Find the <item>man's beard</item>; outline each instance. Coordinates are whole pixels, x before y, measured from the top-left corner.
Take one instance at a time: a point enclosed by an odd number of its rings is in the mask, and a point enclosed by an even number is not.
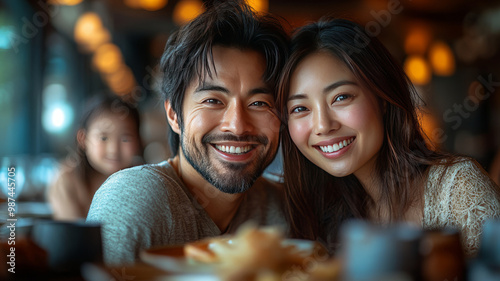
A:
[[[214,158],[210,159],[209,154],[208,147],[212,141],[231,141],[256,142],[265,146],[269,143],[268,139],[264,136],[247,136],[239,137],[231,134],[209,135],[205,135],[202,139],[201,146],[197,147],[194,142],[181,131],[181,149],[186,159],[193,168],[208,182],[222,192],[232,194],[241,193],[248,190],[271,162],[274,158],[276,151],[268,151],[269,155],[266,155],[266,151],[261,152],[251,163],[241,163],[221,162],[217,165],[210,161],[214,161]]]

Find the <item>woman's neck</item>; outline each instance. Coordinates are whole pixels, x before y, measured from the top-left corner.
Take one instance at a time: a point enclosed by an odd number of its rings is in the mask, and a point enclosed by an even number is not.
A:
[[[382,191],[383,181],[374,171],[361,177],[356,176],[369,196],[373,200],[367,211],[370,219],[383,224],[391,222],[395,215],[390,212],[395,212],[394,206],[389,206],[390,202],[387,202],[383,197]],[[423,216],[423,209],[424,195],[423,193],[425,180],[421,178],[411,180],[410,184],[411,186],[408,191],[409,200],[408,204],[405,208],[404,214],[401,214],[400,220],[411,223],[421,224]],[[408,188],[404,186],[399,186],[399,188]]]

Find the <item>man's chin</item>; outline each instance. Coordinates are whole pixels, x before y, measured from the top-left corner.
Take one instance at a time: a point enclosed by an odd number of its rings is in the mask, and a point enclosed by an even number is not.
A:
[[[246,173],[239,171],[241,172],[224,173],[223,175],[219,174],[216,178],[207,178],[208,181],[219,190],[225,193],[231,194],[235,194],[242,193],[248,190],[254,183],[260,175],[262,173]]]

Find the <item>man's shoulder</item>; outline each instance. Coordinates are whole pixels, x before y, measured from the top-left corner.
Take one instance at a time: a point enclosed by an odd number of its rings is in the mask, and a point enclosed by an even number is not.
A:
[[[96,196],[99,197],[105,196],[115,198],[119,198],[124,196],[129,198],[135,196],[142,198],[147,197],[164,196],[172,190],[177,190],[180,185],[180,181],[177,176],[174,169],[166,161],[156,164],[146,164],[125,169],[117,172],[110,176],[96,192]]]
[[[146,164],[125,169],[119,171],[113,174],[107,179],[106,184],[120,182],[133,182],[142,181],[146,183],[151,181],[155,182],[160,181],[164,181],[165,179],[176,180],[176,176],[175,171],[166,160],[162,162],[157,164]]]

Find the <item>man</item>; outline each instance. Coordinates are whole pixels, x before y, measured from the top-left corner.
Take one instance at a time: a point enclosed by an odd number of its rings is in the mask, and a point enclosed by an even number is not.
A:
[[[280,71],[287,57],[288,37],[276,20],[269,16],[255,16],[246,5],[232,2],[212,7],[175,33],[168,40],[161,63],[163,73],[162,90],[165,100],[165,108],[170,130],[170,142],[174,157],[156,165],[147,165],[124,170],[111,176],[96,193],[86,221],[103,223],[104,261],[109,264],[129,263],[137,259],[140,250],[154,246],[180,244],[204,238],[233,232],[245,221],[252,220],[259,224],[272,224],[285,225],[280,203],[280,187],[260,176],[274,158],[278,148],[280,122],[274,109],[275,92]]]

